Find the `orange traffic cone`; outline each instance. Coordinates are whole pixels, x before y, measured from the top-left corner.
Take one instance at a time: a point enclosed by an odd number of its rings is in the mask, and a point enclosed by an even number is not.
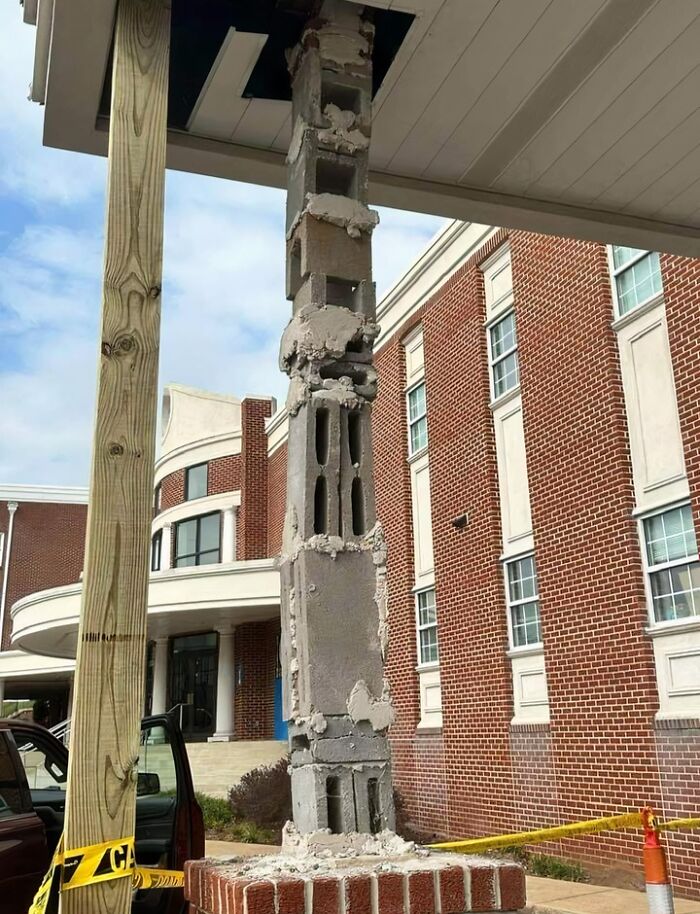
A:
[[[658,824],[652,808],[648,806],[641,810],[644,833],[644,842],[643,855],[645,875],[646,889],[650,914],[674,914],[674,906],[672,888],[668,871],[665,850],[661,842]]]

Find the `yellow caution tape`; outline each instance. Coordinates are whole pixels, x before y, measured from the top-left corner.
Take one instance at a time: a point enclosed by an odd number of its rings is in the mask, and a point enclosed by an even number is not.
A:
[[[164,888],[176,888],[184,885],[184,873],[180,871],[138,867],[135,860],[134,836],[64,851],[64,837],[61,836],[49,868],[34,898],[28,914],[44,914],[48,903],[54,891],[62,892],[89,885],[130,876],[134,889],[142,890]]]
[[[435,849],[475,853],[497,848],[539,843],[557,839],[620,829],[637,828],[642,827],[642,817],[640,813],[629,813],[537,830],[472,839],[468,839],[432,844],[428,846]],[[700,827],[700,818],[688,818],[667,821],[658,825],[660,830],[692,829]]]

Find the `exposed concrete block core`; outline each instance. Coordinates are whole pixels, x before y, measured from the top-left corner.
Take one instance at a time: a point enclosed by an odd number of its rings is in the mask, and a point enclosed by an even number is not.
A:
[[[282,552],[282,656],[285,712],[289,725],[294,823],[301,834],[329,831],[375,834],[395,825],[387,730],[394,718],[383,664],[387,648],[386,587],[386,545],[376,518],[372,467],[371,404],[377,393],[372,344],[377,336],[375,287],[372,281],[371,237],[379,216],[366,205],[371,115],[371,59],[373,26],[362,18],[362,6],[337,0],[325,0],[316,18],[308,21],[299,44],[289,55],[294,121],[288,159],[287,238],[287,297],[293,300],[293,316],[281,340],[280,367],[290,376],[287,508]]]

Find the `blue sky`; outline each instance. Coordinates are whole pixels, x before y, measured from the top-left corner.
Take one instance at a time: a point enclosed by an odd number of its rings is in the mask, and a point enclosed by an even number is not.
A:
[[[106,164],[104,160],[41,147],[43,109],[27,100],[33,57],[34,28],[23,24],[20,4],[8,1],[0,9],[0,483],[87,485],[96,371]],[[291,310],[284,297],[283,195],[281,191],[169,171],[166,186],[161,383],[176,382],[231,394],[270,393],[283,400],[287,381],[277,368],[277,342]],[[443,223],[441,219],[381,209],[381,224],[375,234],[375,274],[379,295],[397,279]]]

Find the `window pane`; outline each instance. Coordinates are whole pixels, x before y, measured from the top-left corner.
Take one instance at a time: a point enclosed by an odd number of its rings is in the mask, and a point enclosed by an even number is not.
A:
[[[175,563],[175,567],[185,567],[194,566],[196,563],[196,556],[194,554],[183,557],[176,557]]]
[[[197,520],[191,519],[177,524],[176,531],[176,552],[177,556],[183,556],[189,554],[194,553],[196,549],[196,542]]]
[[[493,366],[494,397],[496,398],[517,386],[519,382],[519,374],[517,352],[513,352]]]
[[[418,386],[408,393],[409,416],[409,421],[412,422],[416,419],[425,414],[426,410],[426,396],[425,383]]]
[[[435,593],[433,589],[421,592],[417,594],[419,614],[419,625],[436,624]]]
[[[438,654],[437,631],[436,626],[420,631],[420,663],[430,663],[437,662],[438,658]]]
[[[190,500],[207,496],[207,487],[208,465],[205,463],[186,469],[186,500]]]
[[[153,537],[152,541],[151,560],[151,570],[156,571],[160,570],[161,564],[162,533],[159,530]]]
[[[427,421],[426,417],[422,417],[412,424],[410,428],[410,454],[416,453],[423,448],[427,446],[428,439],[427,434]]]
[[[507,316],[490,328],[491,344],[491,357],[494,361],[503,355],[503,354],[517,345],[515,322],[515,316],[513,311]]]
[[[220,537],[220,516],[218,513],[212,515],[204,516],[199,519],[200,525],[200,531],[199,550],[202,552],[213,550],[218,550]]]
[[[684,618],[700,614],[700,561],[691,564],[674,567],[651,573],[650,578],[655,621],[667,621]]]
[[[512,607],[511,611],[513,642],[515,647],[537,644],[541,642],[540,610],[538,602],[529,602]]]
[[[652,566],[680,559],[692,557],[697,554],[697,545],[690,505],[685,505],[646,519],[644,524],[648,561]]]
[[[219,563],[219,551],[212,551],[199,553],[198,558],[198,564],[201,565],[215,564]]]
[[[638,305],[648,300],[662,291],[659,256],[657,252],[652,252],[621,273],[616,278],[619,311],[621,315],[627,313]]]
[[[533,555],[507,564],[510,599],[511,602],[537,597],[537,582]]]
[[[643,252],[642,250],[624,246],[613,246],[613,262],[616,269],[618,269],[628,263]]]

